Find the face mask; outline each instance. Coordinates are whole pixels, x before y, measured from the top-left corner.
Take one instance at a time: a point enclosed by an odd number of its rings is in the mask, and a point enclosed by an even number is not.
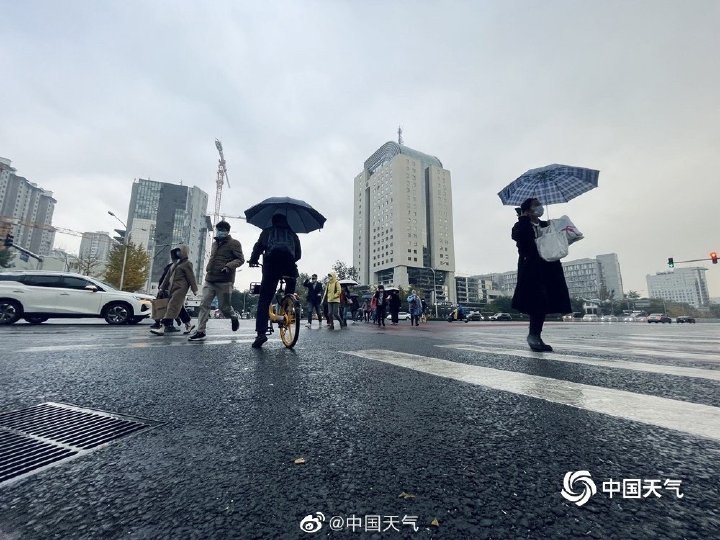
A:
[[[539,218],[539,217],[543,216],[544,212],[544,208],[542,205],[538,205],[540,206],[534,207],[531,211],[532,215]]]
[[[216,231],[216,235],[215,237],[219,239],[222,239],[227,237],[229,233],[226,231],[222,230],[218,230]]]

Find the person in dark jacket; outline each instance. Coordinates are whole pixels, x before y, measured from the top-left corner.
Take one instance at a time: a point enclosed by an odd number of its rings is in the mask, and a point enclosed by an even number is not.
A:
[[[163,290],[167,290],[170,298],[164,318],[162,320],[163,326],[158,329],[151,330],[151,332],[157,335],[165,335],[166,332],[178,332],[179,330],[173,326],[174,319],[180,316],[182,311],[184,311],[184,305],[188,290],[192,290],[193,294],[197,295],[198,289],[192,264],[189,260],[189,253],[188,246],[183,245],[173,250],[177,261],[168,273],[159,287]],[[186,320],[186,327],[189,326],[190,321]]]
[[[390,292],[388,299],[388,309],[391,316],[391,321],[393,325],[397,325],[399,321],[399,313],[401,305],[401,300],[399,296],[398,292],[394,290]]]
[[[198,327],[196,332],[188,337],[189,341],[200,341],[206,338],[206,326],[209,316],[212,302],[217,295],[220,312],[231,320],[231,329],[236,332],[239,327],[239,319],[231,304],[231,295],[235,278],[236,269],[243,265],[245,261],[240,242],[229,235],[230,224],[225,221],[221,221],[216,224],[215,231],[215,239],[212,245],[210,257],[206,266],[206,273],[202,291],[202,299],[198,314]]]
[[[272,216],[272,225],[262,231],[253,248],[249,262],[250,266],[259,266],[259,255],[263,255],[262,277],[258,302],[256,322],[256,338],[252,344],[252,348],[260,348],[268,339],[266,335],[268,324],[270,304],[278,286],[279,280],[284,277],[285,281],[285,294],[289,295],[295,292],[298,271],[296,263],[301,257],[301,246],[298,236],[289,227],[286,216],[278,213]]]
[[[312,323],[313,313],[317,314],[319,325],[322,326],[323,315],[321,313],[321,304],[324,292],[322,284],[317,279],[317,274],[312,274],[311,279],[306,279],[302,285],[307,288],[307,296],[308,322],[307,326],[311,327]]]
[[[379,326],[385,327],[385,322],[387,302],[383,285],[379,285],[377,290],[373,296],[373,299],[376,306],[375,311],[375,323]]]
[[[530,320],[527,341],[533,351],[552,351],[552,347],[544,343],[541,337],[544,322],[547,314],[554,313],[564,314],[572,311],[566,282],[560,261],[547,262],[540,257],[535,241],[542,233],[542,229],[548,226],[548,222],[538,219],[545,213],[542,205],[536,198],[529,198],[523,202],[520,208],[521,212],[517,222],[512,228],[512,239],[516,242],[519,253],[517,283],[512,301],[512,308],[528,315]]]

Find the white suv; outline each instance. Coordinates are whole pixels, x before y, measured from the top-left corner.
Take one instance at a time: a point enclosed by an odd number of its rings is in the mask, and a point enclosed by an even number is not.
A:
[[[110,325],[135,324],[150,316],[152,296],[119,291],[109,285],[91,277],[71,273],[43,271],[10,271],[0,273],[0,325],[14,323],[21,318],[32,324],[39,324],[51,318],[73,318],[96,317],[104,318]]]

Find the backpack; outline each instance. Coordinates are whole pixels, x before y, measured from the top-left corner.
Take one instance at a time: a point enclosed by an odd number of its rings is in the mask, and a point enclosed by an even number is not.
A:
[[[295,244],[292,232],[288,228],[280,227],[272,227],[270,230],[267,241],[266,250],[266,254],[269,255],[276,252],[288,252],[295,258]]]

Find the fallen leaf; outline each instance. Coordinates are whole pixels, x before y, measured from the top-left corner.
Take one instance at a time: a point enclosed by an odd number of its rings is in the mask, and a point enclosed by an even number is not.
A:
[[[416,496],[412,494],[406,492],[402,492],[399,496],[399,498],[409,499],[413,499],[417,497]]]
[[[294,460],[294,464],[305,464],[306,462],[306,461],[303,457],[299,457]]]
[[[439,527],[440,525],[440,524],[437,518],[436,518],[432,520],[431,525],[432,526]]]

